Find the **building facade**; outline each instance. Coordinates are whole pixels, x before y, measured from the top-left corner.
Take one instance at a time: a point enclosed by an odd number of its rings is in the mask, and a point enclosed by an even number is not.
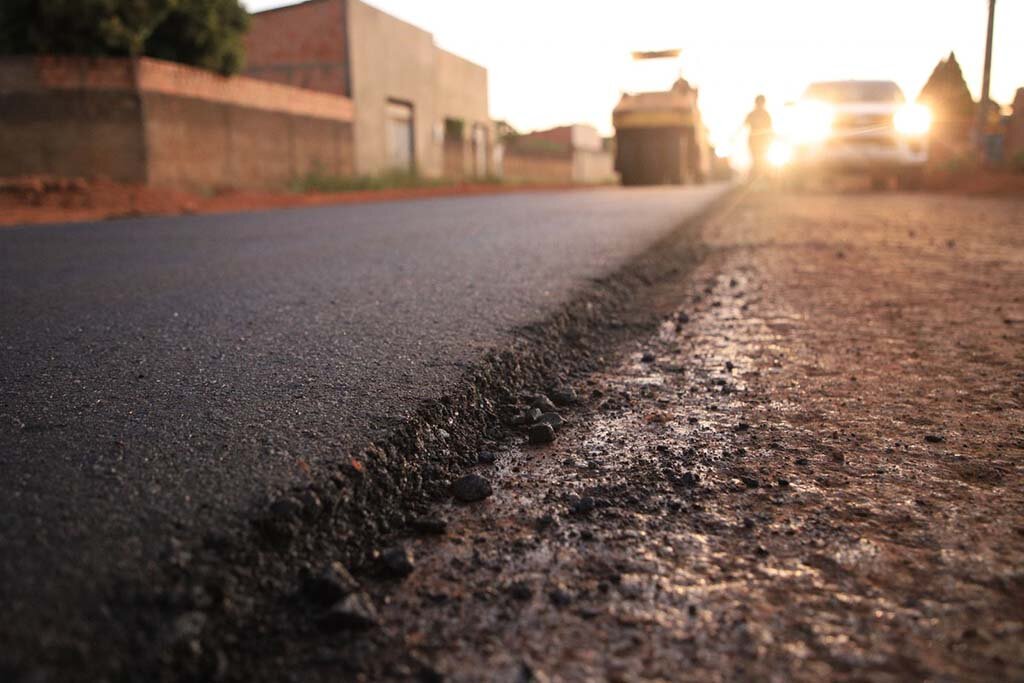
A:
[[[506,136],[501,155],[501,175],[508,180],[523,182],[549,182],[567,184],[602,184],[616,181],[613,155],[605,141],[594,127],[584,124],[574,124],[550,129]]]
[[[492,172],[493,131],[489,116],[487,69],[436,47],[432,34],[357,0],[310,0],[299,4],[254,14],[247,40],[248,76],[350,97],[354,103],[354,154],[357,174],[376,175],[393,171],[412,172],[428,177],[484,177]]]

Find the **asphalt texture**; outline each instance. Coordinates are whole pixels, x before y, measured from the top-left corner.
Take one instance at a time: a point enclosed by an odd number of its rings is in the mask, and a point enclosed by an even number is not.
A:
[[[402,420],[422,402],[450,390],[468,365],[509,340],[512,329],[540,320],[593,280],[620,267],[722,194],[722,185],[698,188],[616,189],[435,200],[177,218],[130,219],[99,223],[0,230],[0,597],[8,629],[60,646],[63,633],[84,616],[92,600],[121,576],[144,577],[170,543],[199,539],[211,528],[240,521],[246,510],[346,447]]]

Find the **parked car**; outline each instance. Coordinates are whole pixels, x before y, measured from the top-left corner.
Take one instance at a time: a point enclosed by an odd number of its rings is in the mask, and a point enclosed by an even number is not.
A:
[[[897,177],[900,187],[914,188],[920,185],[928,155],[928,134],[931,124],[931,113],[924,105],[907,103],[900,86],[890,81],[849,80],[812,83],[798,101],[788,107],[774,147],[769,153],[769,160],[781,167],[784,176],[795,184],[802,184],[808,177],[842,173],[865,173],[871,175],[873,187],[885,187],[890,177]]]

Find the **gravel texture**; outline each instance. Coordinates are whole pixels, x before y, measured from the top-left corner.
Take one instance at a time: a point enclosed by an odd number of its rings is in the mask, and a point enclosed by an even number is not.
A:
[[[711,255],[694,275],[658,289],[663,322],[658,332],[623,344],[613,366],[573,380],[582,399],[555,443],[543,449],[527,447],[522,429],[512,430],[490,471],[496,493],[472,509],[439,501],[434,510],[449,520],[445,538],[412,540],[418,570],[397,588],[377,581],[369,588],[381,604],[379,640],[366,648],[333,646],[335,667],[301,666],[292,673],[301,680],[329,680],[341,671],[370,680],[720,680],[1016,680],[1024,677],[1024,573],[1024,356],[1024,202],[915,195],[817,194],[780,196],[754,191],[703,231]],[[291,651],[290,666],[324,647],[324,642],[308,642]],[[383,666],[373,653],[384,643],[403,653]],[[658,354],[657,364],[641,362],[645,351]]]

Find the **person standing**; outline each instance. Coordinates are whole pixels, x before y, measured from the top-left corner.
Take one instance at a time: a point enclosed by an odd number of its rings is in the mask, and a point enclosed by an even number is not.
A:
[[[751,158],[751,177],[758,177],[763,173],[766,166],[766,154],[773,138],[773,126],[771,117],[766,108],[766,100],[764,95],[758,95],[755,99],[754,109],[748,114],[745,120],[745,125],[749,130],[748,142]]]

